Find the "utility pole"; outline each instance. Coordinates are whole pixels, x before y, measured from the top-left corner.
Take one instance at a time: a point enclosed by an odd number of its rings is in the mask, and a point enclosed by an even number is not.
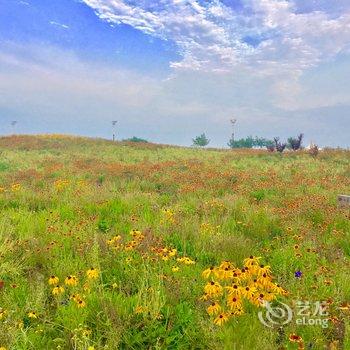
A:
[[[18,122],[14,120],[15,121],[11,121],[12,133],[14,136],[15,134],[15,126],[16,126]]]
[[[234,128],[237,121],[237,119],[230,119],[230,120],[232,127],[232,141],[234,141]]]
[[[113,120],[115,121],[112,121],[113,135],[113,141],[117,140],[116,139],[116,126],[118,121],[117,120]]]

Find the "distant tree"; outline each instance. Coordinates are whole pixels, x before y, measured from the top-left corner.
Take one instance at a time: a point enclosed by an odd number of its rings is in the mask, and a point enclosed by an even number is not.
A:
[[[276,152],[277,151],[281,153],[283,152],[287,145],[286,143],[282,143],[278,140],[280,140],[279,137],[275,137],[274,139],[275,145]]]
[[[293,150],[294,151],[301,149],[302,145],[302,141],[304,136],[303,134],[299,134],[296,139],[292,137],[288,138],[288,148]]]
[[[193,146],[195,146],[204,147],[208,145],[210,141],[206,136],[205,133],[203,133],[192,140],[193,142]]]
[[[148,143],[148,141],[144,139],[134,136],[131,138],[125,139],[122,141],[127,142],[145,143]]]

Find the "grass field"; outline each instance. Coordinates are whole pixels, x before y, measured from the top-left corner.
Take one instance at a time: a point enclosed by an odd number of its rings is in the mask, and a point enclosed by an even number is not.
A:
[[[0,138],[0,349],[219,349],[242,350],[297,349],[350,349],[350,229],[349,210],[337,208],[337,194],[350,192],[350,151],[322,151],[316,159],[304,152],[280,154],[257,151],[206,150],[145,144],[115,143],[107,141],[61,136],[14,136]],[[259,320],[258,313],[266,314],[265,301],[286,303],[296,315],[309,307],[306,323],[312,317],[328,321],[327,326],[309,324],[297,325],[294,318],[283,326],[277,317],[273,327],[268,327]]]

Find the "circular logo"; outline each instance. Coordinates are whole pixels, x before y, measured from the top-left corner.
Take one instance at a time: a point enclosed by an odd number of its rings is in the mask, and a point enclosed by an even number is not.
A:
[[[263,305],[265,308],[265,310],[258,313],[258,317],[261,323],[267,327],[272,328],[275,326],[280,326],[285,325],[291,322],[293,315],[293,311],[289,306],[285,304],[280,302],[276,305],[272,306],[268,301],[264,301]]]

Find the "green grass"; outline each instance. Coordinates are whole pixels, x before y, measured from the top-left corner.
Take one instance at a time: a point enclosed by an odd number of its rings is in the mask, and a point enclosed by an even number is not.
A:
[[[60,136],[16,136],[0,138],[0,348],[15,349],[213,349],[243,350],[298,349],[298,344],[289,342],[289,335],[294,333],[302,337],[306,349],[350,349],[350,312],[338,307],[350,301],[350,210],[337,208],[337,194],[350,192],[350,151],[322,151],[315,160],[304,152],[280,154],[244,150],[236,151],[171,147],[151,144],[115,143],[103,140]],[[257,313],[265,309],[246,303],[244,315],[232,317],[221,326],[216,325],[206,311],[209,302],[200,300],[207,282],[202,276],[202,271],[227,260],[242,269],[244,258],[260,255],[262,264],[271,266],[274,280],[287,291],[288,295],[278,295],[277,300],[287,304],[295,310],[295,302],[302,300],[312,303],[329,300],[329,327],[296,325],[294,320],[281,328],[269,328],[260,323]],[[124,245],[131,240],[130,230],[140,230],[144,237],[134,249],[114,249],[107,241],[119,234]],[[58,276],[65,292],[55,297],[48,281],[51,275]],[[154,250],[165,247],[177,250],[177,255],[164,261]],[[68,275],[76,275],[79,281],[77,287],[63,284]],[[85,272],[92,267],[99,271],[98,279],[88,280]],[[188,257],[196,263],[189,265],[176,261],[180,257]],[[72,298],[73,294],[85,303],[81,309]],[[300,280],[293,275],[298,269],[303,273]],[[34,311],[37,318],[28,317]]]

